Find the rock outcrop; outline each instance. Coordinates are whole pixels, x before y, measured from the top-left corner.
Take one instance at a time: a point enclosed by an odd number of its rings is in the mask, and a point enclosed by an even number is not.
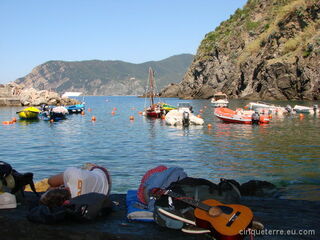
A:
[[[199,47],[196,55],[182,82],[168,86],[161,92],[161,97],[200,98],[211,98],[215,92],[222,91],[232,98],[261,99],[268,100],[320,100],[320,70],[319,66],[320,60],[320,0],[249,0],[243,9],[238,9],[228,20],[224,22],[214,31],[207,34]]]
[[[52,105],[72,105],[80,103],[77,100],[69,98],[62,98],[58,93],[46,90],[42,90],[40,91],[33,88],[24,88],[23,86],[13,83],[3,85],[2,83],[0,86],[0,106],[39,106],[43,104]]]

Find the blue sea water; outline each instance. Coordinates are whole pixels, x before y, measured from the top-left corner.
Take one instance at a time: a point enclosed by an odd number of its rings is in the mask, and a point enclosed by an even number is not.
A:
[[[225,124],[215,117],[209,100],[189,100],[196,113],[203,109],[204,126],[192,126],[186,128],[167,126],[162,119],[148,119],[138,113],[143,110],[145,103],[145,98],[117,96],[101,96],[99,97],[85,97],[87,111],[85,115],[70,115],[67,120],[52,123],[40,120],[31,122],[19,120],[14,125],[0,125],[0,159],[10,163],[13,167],[22,172],[32,171],[37,181],[54,174],[61,172],[68,166],[79,166],[87,162],[91,162],[103,165],[109,169],[113,178],[113,193],[123,193],[130,189],[136,189],[139,185],[141,177],[149,169],[158,165],[177,166],[183,167],[189,176],[205,178],[217,183],[221,177],[234,179],[242,183],[252,179],[269,181],[282,188],[282,198],[320,200],[320,116],[306,115],[302,119],[297,115],[281,117],[274,116],[270,124],[257,126],[237,124]],[[0,121],[6,121],[14,117],[18,117],[15,112],[23,108],[13,107],[1,107],[0,112]],[[242,107],[249,101],[239,100],[232,100],[230,108]],[[297,103],[312,106],[315,102],[275,102],[284,106]],[[183,100],[174,99],[164,99],[167,103],[175,105]],[[96,122],[91,121],[92,116],[96,117]],[[134,121],[129,120],[129,116],[134,116]],[[212,124],[212,128],[207,127],[208,123]]]

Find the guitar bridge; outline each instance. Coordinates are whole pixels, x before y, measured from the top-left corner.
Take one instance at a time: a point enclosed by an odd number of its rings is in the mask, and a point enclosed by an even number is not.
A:
[[[241,213],[242,212],[237,211],[239,212],[237,212],[231,216],[231,217],[227,223],[226,226],[230,227]]]

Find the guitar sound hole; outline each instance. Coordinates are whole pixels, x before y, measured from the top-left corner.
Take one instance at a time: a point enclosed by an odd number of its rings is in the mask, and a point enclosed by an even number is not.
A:
[[[225,214],[231,214],[233,211],[234,210],[230,207],[226,206],[216,206],[221,209],[221,211]]]

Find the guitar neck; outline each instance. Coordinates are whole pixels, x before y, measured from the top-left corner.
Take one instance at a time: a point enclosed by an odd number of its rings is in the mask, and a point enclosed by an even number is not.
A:
[[[209,211],[211,207],[211,206],[205,204],[197,200],[190,198],[185,197],[173,192],[169,190],[165,193],[165,194],[174,198],[181,201],[186,203],[197,208],[199,208],[205,211]]]

